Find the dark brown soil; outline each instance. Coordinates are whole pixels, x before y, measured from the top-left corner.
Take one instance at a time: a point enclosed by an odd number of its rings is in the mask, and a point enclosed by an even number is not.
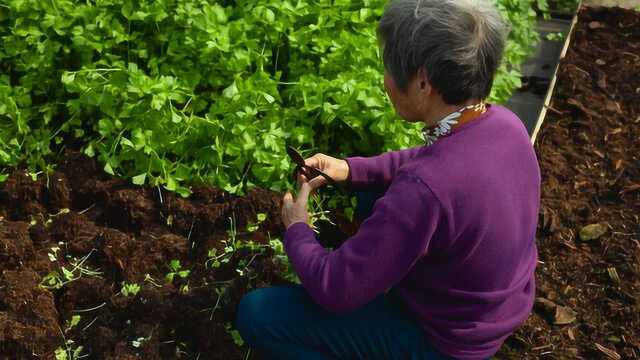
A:
[[[541,216],[538,241],[540,257],[537,274],[538,296],[535,311],[524,327],[508,340],[498,358],[605,359],[635,359],[640,357],[640,19],[640,13],[622,9],[584,8],[581,13],[569,51],[561,66],[553,101],[537,142],[537,150],[543,175]],[[599,224],[607,232],[597,239],[589,240],[579,234],[586,225]]]
[[[247,351],[236,346],[225,326],[232,321],[236,304],[247,288],[280,282],[281,265],[274,264],[271,248],[239,249],[217,268],[205,266],[209,249],[218,249],[218,254],[224,253],[231,218],[237,231],[237,238],[263,244],[283,233],[280,218],[281,194],[258,189],[252,190],[244,197],[236,197],[211,188],[195,187],[192,198],[186,199],[160,189],[135,187],[121,180],[106,177],[94,162],[76,153],[67,153],[64,161],[52,175],[35,181],[22,170],[16,170],[0,188],[0,359],[52,359],[55,351],[71,339],[83,348],[82,353],[93,359],[242,359]],[[191,270],[185,279],[176,276],[171,284],[165,278],[172,260],[179,260],[183,269]],[[123,282],[141,285],[140,292],[134,296],[124,296],[121,292]],[[256,222],[258,212],[266,214],[268,219],[260,224],[257,231],[247,231],[247,224]],[[57,274],[67,283],[56,287],[49,274]],[[80,315],[80,322],[70,329],[69,322],[76,315]],[[72,273],[73,281],[63,278],[63,268]],[[236,272],[236,268],[245,269],[242,276]]]

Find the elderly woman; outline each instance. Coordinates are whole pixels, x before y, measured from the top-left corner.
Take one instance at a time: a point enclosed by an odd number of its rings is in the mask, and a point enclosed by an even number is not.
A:
[[[490,0],[392,0],[379,23],[379,35],[384,47],[385,87],[398,114],[407,121],[425,123],[425,145],[368,158],[356,157],[340,160],[319,153],[305,162],[359,191],[383,192],[357,233],[334,252],[320,246],[308,224],[307,203],[309,193],[325,184],[324,178],[301,179],[297,198],[285,195],[282,214],[287,229],[284,239],[285,248],[303,286],[279,287],[256,290],[245,297],[238,308],[237,327],[247,343],[270,359],[486,359],[494,355],[508,336],[528,318],[534,299],[534,271],[538,260],[535,238],[539,199],[540,177],[536,157],[524,126],[516,116],[502,106],[485,104],[504,49],[505,24]]]

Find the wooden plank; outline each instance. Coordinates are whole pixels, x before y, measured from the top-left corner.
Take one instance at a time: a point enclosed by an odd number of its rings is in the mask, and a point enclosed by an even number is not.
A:
[[[561,52],[559,60],[554,71],[554,73],[548,89],[543,107],[537,120],[536,125],[532,134],[531,140],[534,145],[536,140],[545,119],[555,88],[558,73],[561,61],[565,58],[566,54],[571,43],[575,27],[578,21],[578,16],[579,12],[582,7],[582,1],[580,1],[576,13],[573,18],[571,26],[566,38],[562,52]]]

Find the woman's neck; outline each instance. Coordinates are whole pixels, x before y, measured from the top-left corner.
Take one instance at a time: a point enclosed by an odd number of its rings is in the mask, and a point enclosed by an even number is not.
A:
[[[435,126],[438,122],[450,114],[459,110],[467,106],[476,104],[480,103],[480,100],[475,99],[471,99],[463,103],[451,105],[447,104],[442,101],[436,102],[423,121],[427,127]]]

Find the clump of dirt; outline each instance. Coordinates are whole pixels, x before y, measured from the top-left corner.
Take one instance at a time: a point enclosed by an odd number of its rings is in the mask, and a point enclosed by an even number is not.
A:
[[[19,170],[14,172],[10,178],[4,183],[0,192],[0,201],[6,204],[6,208],[8,211],[8,217],[23,219],[33,214],[40,214],[44,213],[43,200],[43,178],[34,180],[25,170]]]
[[[193,196],[188,200],[160,188],[136,187],[121,180],[106,176],[95,162],[76,152],[68,152],[54,173],[34,179],[24,170],[16,169],[0,189],[0,358],[53,358],[54,350],[82,348],[81,354],[90,354],[91,359],[158,359],[179,358],[244,359],[243,350],[234,344],[228,325],[233,319],[236,305],[243,294],[253,287],[282,282],[283,266],[273,261],[273,251],[262,244],[281,235],[284,229],[280,221],[281,194],[259,189],[252,190],[244,197],[234,196],[215,189],[202,186],[193,188]],[[214,248],[219,262],[208,261]],[[237,248],[249,239],[257,245]],[[266,221],[258,222],[258,214],[266,214]],[[74,341],[65,346],[65,339]]]
[[[37,273],[31,270],[4,270],[0,275],[0,354],[13,358],[30,358],[34,356],[44,358],[51,358],[54,351],[62,341],[62,335],[59,325],[59,320],[52,293],[39,287],[40,277]]]
[[[70,185],[68,180],[64,174],[56,170],[49,178],[48,191],[47,193],[48,197],[47,202],[54,206],[50,209],[54,211],[71,207],[71,190]]]
[[[102,231],[94,222],[90,221],[84,216],[74,212],[75,213],[60,214],[48,228],[52,240],[56,242],[64,242],[66,246],[71,252],[80,254],[87,253],[93,249],[97,242],[101,240]]]
[[[29,223],[23,222],[8,222],[3,225],[5,226],[0,226],[0,271],[8,269],[13,270],[20,267],[22,262],[33,257],[34,251],[33,243],[29,234]]]
[[[499,358],[585,358],[634,359],[640,357],[640,141],[640,13],[616,8],[584,8],[581,12],[571,45],[559,71],[558,86],[537,143],[537,150],[543,175],[541,216],[538,237],[540,260],[537,272],[538,296],[535,311],[523,328],[508,340]]]

